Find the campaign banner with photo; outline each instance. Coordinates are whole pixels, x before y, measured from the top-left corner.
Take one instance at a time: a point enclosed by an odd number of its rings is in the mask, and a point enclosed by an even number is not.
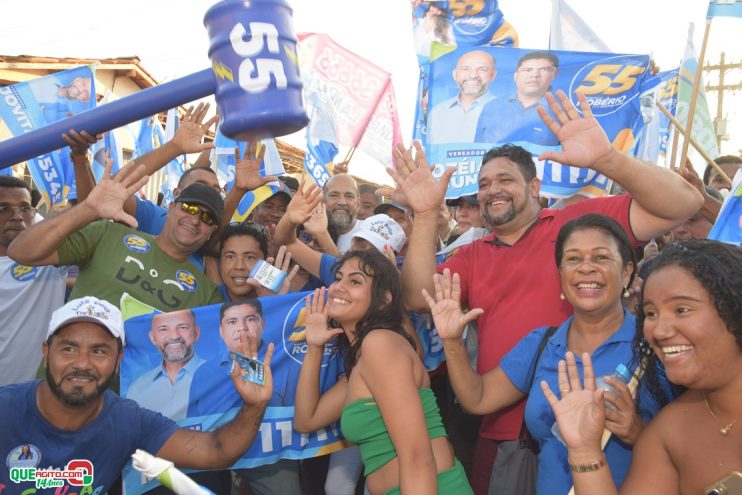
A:
[[[94,76],[91,66],[83,66],[0,88],[0,117],[13,136],[18,136],[68,117],[68,114],[76,114],[96,106]],[[69,157],[70,149],[66,147],[29,160],[28,165],[33,179],[45,202],[50,208],[65,201],[74,181],[73,168]]]
[[[425,147],[429,162],[436,165],[435,174],[440,177],[446,167],[454,166],[456,170],[450,182],[446,197],[453,198],[476,193],[478,175],[483,155],[494,146],[510,143],[522,146],[532,153],[542,182],[541,193],[548,197],[567,197],[577,193],[592,197],[604,195],[611,185],[609,179],[593,170],[575,167],[537,158],[544,151],[561,149],[559,141],[538,116],[536,109],[538,104],[546,106],[545,93],[562,89],[577,107],[576,92],[585,94],[594,115],[612,143],[625,153],[634,147],[641,117],[639,95],[647,89],[649,57],[645,55],[632,55],[479,47],[457,49],[434,58],[430,64]]]
[[[269,343],[275,344],[271,366],[274,387],[273,395],[253,444],[233,468],[249,468],[272,463],[282,458],[297,459],[323,455],[344,448],[338,424],[332,425],[310,434],[302,434],[293,430],[294,400],[298,378],[307,346],[304,336],[305,297],[309,292],[258,298],[260,308],[253,302],[245,302],[223,309],[221,304],[168,313],[161,313],[125,295],[120,306],[125,320],[126,344],[121,369],[121,395],[174,419],[181,427],[199,431],[210,431],[226,423],[236,415],[243,403],[234,388],[230,374],[232,362],[228,355],[241,332],[252,332],[259,341],[258,358],[262,363]],[[325,393],[343,372],[342,360],[336,346],[328,344],[325,348],[320,377],[320,390]],[[137,494],[157,486],[157,481],[145,479],[129,465],[124,473],[127,494]],[[179,370],[173,386],[163,368],[164,357],[171,364],[179,362]]]

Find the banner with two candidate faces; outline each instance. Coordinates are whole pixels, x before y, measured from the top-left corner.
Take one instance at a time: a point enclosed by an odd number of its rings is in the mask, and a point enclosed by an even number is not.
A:
[[[333,425],[310,434],[300,434],[293,429],[294,400],[298,378],[307,346],[304,336],[305,292],[249,300],[235,304],[217,305],[167,313],[162,313],[126,296],[122,303],[127,342],[121,368],[121,395],[136,401],[143,407],[158,411],[176,421],[179,426],[199,431],[213,430],[232,419],[242,406],[243,401],[235,390],[231,377],[232,362],[229,353],[236,350],[242,332],[257,342],[257,357],[262,363],[269,343],[275,344],[271,366],[273,381],[273,394],[254,443],[233,468],[248,468],[273,463],[282,458],[295,459],[324,455],[344,447],[338,425]],[[323,393],[336,382],[343,369],[337,347],[329,343],[325,348],[320,377],[320,388]],[[142,493],[157,485],[157,481],[144,478],[129,465],[124,476],[127,493]]]
[[[446,197],[451,198],[477,193],[477,179],[483,155],[492,147],[508,143],[520,145],[532,153],[542,182],[542,195],[553,198],[568,197],[578,192],[589,197],[605,195],[611,184],[608,178],[590,169],[578,168],[536,158],[544,151],[561,149],[558,139],[540,118],[536,110],[539,104],[548,109],[545,97],[547,91],[563,90],[578,108],[576,93],[584,93],[592,112],[611,141],[620,151],[631,151],[643,126],[640,95],[658,84],[660,79],[649,76],[649,56],[483,47],[450,48],[439,45],[432,48],[429,71],[428,95],[419,95],[424,111],[416,125],[422,132],[429,162],[436,165],[435,174],[440,176],[446,167],[456,167]]]

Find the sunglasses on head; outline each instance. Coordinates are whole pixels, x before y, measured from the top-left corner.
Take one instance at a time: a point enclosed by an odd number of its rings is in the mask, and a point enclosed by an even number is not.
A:
[[[213,226],[217,223],[215,217],[210,211],[202,209],[200,206],[192,204],[185,202],[180,202],[180,209],[184,212],[192,216],[198,215],[202,222],[209,226]]]

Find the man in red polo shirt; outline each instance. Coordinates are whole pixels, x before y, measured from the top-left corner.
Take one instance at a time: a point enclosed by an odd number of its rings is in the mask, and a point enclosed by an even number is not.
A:
[[[395,179],[397,186],[396,199],[405,201],[414,209],[415,221],[403,270],[406,303],[413,310],[427,310],[427,305],[421,295],[422,288],[433,294],[433,274],[447,267],[460,275],[463,305],[485,309],[478,321],[479,354],[478,373],[483,374],[497,366],[501,358],[524,336],[539,326],[560,324],[572,313],[571,305],[560,299],[561,285],[554,257],[554,242],[561,227],[570,220],[588,213],[606,214],[618,221],[637,245],[673,228],[695,213],[702,205],[701,195],[680,176],[660,167],[641,162],[615,149],[593,116],[583,95],[579,95],[583,118],[561,91],[557,101],[551,93],[546,97],[557,120],[552,119],[542,107],[538,113],[560,141],[564,151],[545,152],[539,157],[580,167],[589,167],[620,183],[630,194],[586,200],[559,210],[541,209],[538,201],[540,185],[532,155],[520,146],[507,145],[492,149],[484,156],[480,172],[478,197],[481,213],[492,234],[462,248],[442,265],[436,266],[434,248],[437,214],[453,170],[446,171],[440,182],[434,178],[418,142],[414,160],[411,150],[399,149]],[[484,417],[475,449],[472,482],[475,493],[486,493],[498,442],[517,439],[521,424],[524,402]]]

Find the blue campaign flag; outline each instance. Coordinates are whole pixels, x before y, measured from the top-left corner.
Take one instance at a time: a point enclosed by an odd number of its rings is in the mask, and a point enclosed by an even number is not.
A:
[[[166,208],[173,199],[173,191],[176,187],[187,166],[184,155],[179,155],[169,162],[163,169],[164,175],[164,180],[161,186],[161,191],[163,194],[162,206]],[[169,110],[167,114],[165,140],[168,141],[172,139],[179,126],[180,122],[177,107]]]
[[[738,246],[742,246],[742,173],[738,172],[733,179],[733,183],[731,191],[723,203],[722,208],[713,227],[708,236],[708,239],[716,240]]]
[[[710,0],[707,15],[707,19],[710,19],[714,17],[738,17],[742,18],[742,0]]]
[[[0,116],[14,137],[59,120],[67,118],[69,114],[77,113],[95,107],[96,102],[93,69],[89,66],[83,66],[5,87],[0,89]],[[69,148],[65,147],[32,159],[28,163],[32,177],[46,204],[51,207],[65,201],[73,185],[74,177],[69,156]]]
[[[552,198],[567,197],[578,193],[591,197],[605,195],[611,180],[593,170],[537,159],[539,154],[548,150],[562,150],[558,140],[538,115],[536,109],[539,104],[546,106],[544,93],[561,89],[568,95],[573,104],[577,105],[576,92],[585,94],[594,115],[614,145],[623,153],[631,150],[641,127],[640,92],[648,73],[649,57],[645,55],[629,55],[559,51],[540,51],[509,48],[459,48],[436,58],[430,62],[426,152],[429,162],[436,165],[434,172],[439,177],[448,165],[457,168],[450,182],[446,197],[451,198],[477,193],[478,175],[483,155],[494,146],[510,143],[522,146],[534,155],[543,195]],[[469,75],[462,68],[483,68],[476,77]],[[457,66],[459,60],[467,62]]]
[[[677,105],[678,85],[678,69],[669,71],[665,71],[647,78],[642,85],[640,100],[642,118],[636,122],[633,134],[638,137],[633,153],[637,158],[655,164],[665,159],[672,125],[668,117],[657,107],[656,102],[660,102],[673,116]]]
[[[338,148],[334,143],[318,139],[312,139],[307,134],[307,150],[305,154],[304,166],[309,174],[319,187],[323,187],[326,182],[330,179],[331,175],[325,164],[332,162],[338,153]]]
[[[97,182],[100,182],[108,162],[112,162],[112,173],[118,171],[122,164],[121,151],[115,136],[114,131],[107,131],[104,135],[102,140],[97,142],[92,148],[93,152],[92,168]]]
[[[136,137],[134,158],[144,155],[161,146],[165,142],[164,132],[157,116],[147,117],[141,120],[138,134]]]
[[[121,394],[145,407],[158,411],[176,420],[179,426],[198,431],[210,431],[225,423],[235,416],[242,404],[229,375],[232,361],[229,357],[234,332],[220,318],[220,305],[193,308],[193,318],[189,310],[157,314],[154,309],[127,297],[122,303],[127,341],[121,368]],[[245,455],[234,464],[233,468],[245,468],[274,463],[280,458],[297,459],[323,455],[343,447],[338,425],[333,425],[310,434],[300,434],[293,429],[294,402],[298,378],[307,348],[304,331],[305,297],[309,292],[259,298],[261,310],[258,360],[263,361],[269,343],[275,344],[271,367],[274,385],[273,394],[254,442]],[[171,397],[158,392],[161,386],[170,387],[168,376],[161,373],[163,358],[151,331],[155,326],[181,325],[184,317],[202,331],[193,335],[193,355],[183,366],[184,372],[174,386],[183,388]],[[343,372],[342,360],[334,341],[325,347],[320,374],[320,390],[325,393]],[[124,475],[127,493],[137,494],[156,486],[157,481],[144,480],[129,464]],[[246,307],[238,305],[235,310],[258,311],[254,302]]]

